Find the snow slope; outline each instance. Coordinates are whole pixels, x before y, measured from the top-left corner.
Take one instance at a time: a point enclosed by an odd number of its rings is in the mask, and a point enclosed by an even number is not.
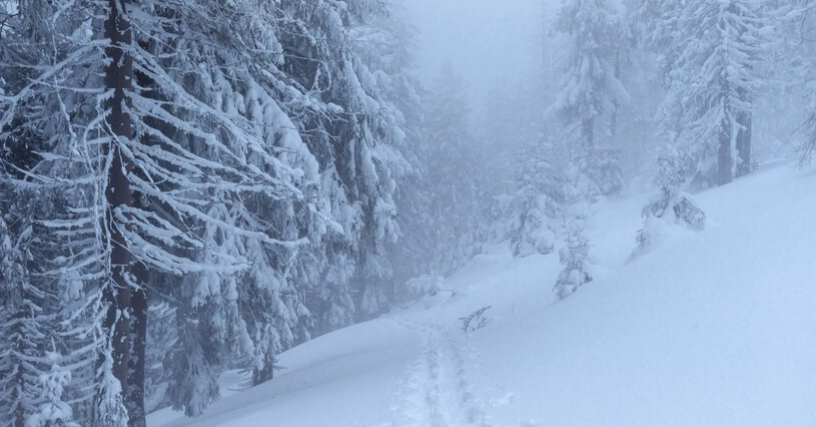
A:
[[[447,291],[396,314],[321,337],[281,355],[284,371],[271,383],[222,398],[199,420],[187,420],[165,411],[150,416],[150,426],[422,427],[641,426],[791,427],[816,425],[816,220],[816,175],[780,168],[759,173],[728,186],[697,195],[697,201],[709,216],[709,226],[703,233],[683,235],[628,263],[645,198],[640,197],[604,202],[588,231],[596,260],[595,280],[564,302],[554,303],[551,288],[560,269],[556,254],[514,260],[503,246],[491,249],[445,283]],[[458,318],[488,304],[489,326],[469,334],[460,332]]]

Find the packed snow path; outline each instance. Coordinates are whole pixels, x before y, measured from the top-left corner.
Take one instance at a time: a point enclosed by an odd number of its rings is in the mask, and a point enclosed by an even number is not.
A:
[[[552,286],[560,269],[557,253],[514,260],[505,245],[493,247],[442,284],[442,291],[404,310],[320,337],[280,355],[283,369],[274,381],[225,397],[211,406],[200,420],[189,420],[165,410],[151,416],[149,427],[586,427],[611,426],[642,427],[813,427],[816,423],[816,308],[816,174],[781,168],[759,172],[732,185],[698,194],[697,201],[709,216],[708,228],[703,233],[678,233],[644,256],[629,260],[647,194],[601,203],[587,231],[592,247],[595,280],[564,302],[553,301]],[[490,304],[486,328],[464,335],[457,319]],[[236,388],[228,376],[223,389]]]
[[[418,334],[422,341],[422,354],[410,369],[400,394],[400,402],[395,411],[395,427],[457,427],[462,426],[491,427],[471,391],[464,360],[459,346],[444,329],[438,326],[410,320],[403,317],[397,317],[391,320],[396,326]]]

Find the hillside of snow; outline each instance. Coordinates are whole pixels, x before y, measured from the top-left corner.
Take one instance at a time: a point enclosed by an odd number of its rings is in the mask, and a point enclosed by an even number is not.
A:
[[[561,268],[556,254],[514,259],[504,245],[492,248],[443,284],[444,291],[403,311],[315,339],[282,355],[279,362],[285,369],[270,383],[228,395],[212,405],[201,419],[191,420],[165,410],[149,418],[150,427],[280,426],[291,427],[441,427],[458,426],[501,427],[564,426],[689,427],[816,426],[816,175],[777,167],[695,197],[710,219],[704,233],[680,234],[650,252],[629,260],[646,196],[635,196],[601,203],[587,233],[593,248],[595,279],[565,301],[556,303],[551,289]],[[486,305],[487,327],[465,335],[458,319]]]

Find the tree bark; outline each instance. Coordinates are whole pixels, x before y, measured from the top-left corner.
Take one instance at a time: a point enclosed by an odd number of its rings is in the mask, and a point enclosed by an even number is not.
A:
[[[733,165],[731,146],[731,133],[732,131],[730,125],[724,123],[719,138],[718,169],[718,185],[725,185],[733,181],[733,177],[732,171]]]
[[[752,112],[749,110],[740,113],[737,117],[737,122],[736,151],[737,155],[735,172],[737,177],[745,176],[751,172],[752,131]],[[741,101],[748,105],[752,105],[752,94],[744,87],[739,87],[737,94]],[[728,9],[733,13],[743,16],[733,3]],[[740,38],[744,37],[747,28],[742,27],[739,34]],[[746,67],[753,71],[753,66],[749,65]]]
[[[741,128],[738,130],[737,143],[736,149],[738,157],[736,169],[736,176],[741,177],[750,174],[752,166],[752,115],[749,111],[741,115],[738,120],[738,124]]]
[[[721,89],[724,100],[723,110],[724,116],[720,124],[718,159],[718,186],[729,184],[733,181],[733,162],[732,147],[734,134],[735,130],[732,122],[729,118],[733,112],[729,99],[731,88],[727,75],[723,74],[720,78]]]
[[[133,89],[133,59],[129,51],[133,40],[131,26],[127,16],[126,6],[131,0],[108,0],[109,15],[105,25],[105,36],[110,41],[104,52],[110,61],[106,68],[105,88],[113,93],[107,104],[109,111],[107,122],[112,138],[108,153],[112,158],[106,190],[107,209],[105,218],[107,228],[111,270],[110,281],[104,295],[109,307],[104,326],[111,332],[110,349],[113,363],[112,374],[121,385],[123,403],[128,401],[130,359],[132,348],[131,340],[133,292],[129,280],[132,276],[132,258],[122,225],[116,216],[120,208],[132,206],[133,200],[128,173],[130,167],[128,159],[123,156],[121,146],[129,143],[134,135],[131,116],[126,111],[131,102],[127,93]]]

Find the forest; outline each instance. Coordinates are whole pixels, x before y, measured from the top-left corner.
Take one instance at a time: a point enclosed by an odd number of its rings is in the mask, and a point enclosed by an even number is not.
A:
[[[743,185],[748,195],[763,172],[778,167],[807,177],[816,153],[816,4],[808,0],[542,0],[532,45],[517,75],[498,76],[490,87],[470,85],[456,61],[421,65],[419,31],[407,12],[409,0],[0,0],[0,427],[147,427],[151,413],[172,410],[201,421],[224,395],[224,374],[238,371],[247,389],[275,383],[290,367],[280,363],[281,355],[302,345],[450,294],[453,300],[470,296],[447,285],[463,268],[501,248],[516,263],[553,262],[558,271],[534,277],[537,288],[558,306],[614,274],[599,266],[593,251],[610,246],[593,239],[602,215],[608,205],[637,199],[624,259],[630,264],[737,219],[710,215],[705,194]],[[463,326],[471,336],[490,323],[480,318],[503,309],[487,299]],[[486,405],[475,405],[467,425],[489,427]],[[740,269],[755,261],[735,250],[734,259],[721,257],[723,268]],[[430,420],[376,425],[442,427],[455,423]],[[791,221],[801,239],[813,245],[815,233],[801,222]],[[428,341],[446,339],[446,333],[418,328]],[[514,14],[514,0],[498,6]],[[453,19],[469,19],[466,9]]]

